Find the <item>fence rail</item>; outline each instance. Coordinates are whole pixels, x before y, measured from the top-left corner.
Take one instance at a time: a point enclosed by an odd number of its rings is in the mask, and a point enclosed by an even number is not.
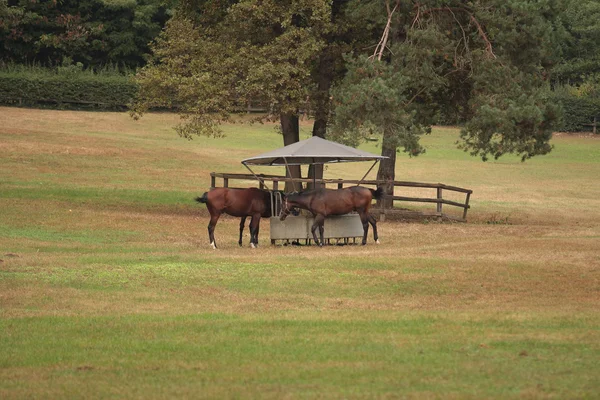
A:
[[[384,208],[381,203],[371,208],[372,213],[378,215],[380,220],[384,220],[387,215],[397,215],[409,218],[443,218],[466,223],[467,213],[470,207],[469,203],[472,190],[440,183],[430,183],[399,181],[393,181],[394,193],[398,187],[399,192],[404,188],[435,189],[435,196],[431,197],[393,196],[386,195],[387,199],[391,198],[392,202],[436,204],[435,211],[412,210],[403,208]],[[359,184],[366,186],[378,186],[388,183],[383,181],[373,180],[367,180],[363,181],[342,179],[319,179],[315,180],[308,178],[290,178],[278,175],[258,174],[263,181],[259,183],[259,187],[264,189],[281,190],[286,182],[316,183],[325,187],[342,189],[347,186]],[[251,181],[256,182],[256,177],[251,174],[223,173],[211,172],[211,188],[220,187],[243,187],[230,185],[231,181]],[[443,197],[445,192],[454,192],[465,196],[463,201],[450,200]],[[457,207],[462,210],[462,215],[447,214],[442,205]],[[271,182],[271,187],[267,186],[262,182]],[[222,180],[222,184],[218,185],[217,179]]]

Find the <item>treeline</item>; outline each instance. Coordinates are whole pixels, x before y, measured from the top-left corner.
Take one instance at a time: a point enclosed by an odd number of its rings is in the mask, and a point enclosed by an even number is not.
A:
[[[126,107],[134,97],[137,89],[131,78],[136,69],[144,65],[150,52],[149,43],[158,36],[169,17],[174,4],[164,0],[60,0],[0,0],[0,103],[7,104],[69,108],[117,109]]]
[[[79,65],[85,69],[100,69],[108,65],[114,65],[124,70],[137,68],[145,64],[150,42],[158,35],[169,17],[172,4],[164,0],[81,0],[0,0],[0,46],[2,53],[0,61],[5,63],[34,64],[49,67],[71,65]]]
[[[177,11],[179,2],[174,0],[0,0],[0,103],[33,106],[43,105],[51,107],[116,109],[126,107],[136,94],[137,89],[131,78],[137,69],[146,65],[150,55],[149,43],[156,39],[171,16]],[[554,47],[556,52],[555,63],[545,66],[549,92],[548,100],[562,105],[563,113],[561,130],[578,131],[586,129],[595,116],[600,116],[600,3],[596,0],[520,0],[531,4],[530,13],[559,13],[561,18],[555,18],[554,37],[561,40]],[[460,117],[450,113],[440,116],[440,123],[461,123]],[[547,40],[545,32],[540,32],[540,41]],[[504,35],[519,34],[505,31]]]

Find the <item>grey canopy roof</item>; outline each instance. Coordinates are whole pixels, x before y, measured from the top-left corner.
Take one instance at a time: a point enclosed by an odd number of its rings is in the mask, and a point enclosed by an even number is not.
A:
[[[284,165],[318,164],[340,162],[367,161],[381,160],[388,157],[377,155],[314,136],[311,138],[253,157],[242,160],[242,164],[279,166]]]

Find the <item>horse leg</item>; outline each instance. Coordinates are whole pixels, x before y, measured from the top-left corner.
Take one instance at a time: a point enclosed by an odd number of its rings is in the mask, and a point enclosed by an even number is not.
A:
[[[240,248],[242,245],[242,240],[244,227],[246,219],[246,216],[242,216],[244,217],[241,217],[240,228],[239,241],[238,241]]]
[[[367,213],[363,212],[359,214],[363,227],[363,236],[362,245],[366,245],[368,232],[369,224],[368,217]]]
[[[324,219],[319,226],[320,239],[322,246],[324,243]]]
[[[251,240],[250,244],[252,248],[256,248],[258,244],[258,235],[260,219],[260,215],[253,215],[250,224]]]
[[[380,244],[379,240],[378,239],[378,235],[376,223],[376,219],[370,214],[367,214],[368,221],[371,225],[373,229],[374,239],[374,240],[376,244]]]
[[[255,245],[258,246],[258,240],[260,225],[258,222],[255,232]],[[260,218],[259,221],[260,223]]]
[[[208,227],[210,245],[215,249],[217,248],[215,239],[214,235],[214,231],[218,220],[220,216],[220,212],[216,214],[211,214],[211,218]]]
[[[324,219],[325,219],[324,215],[320,214],[319,214],[315,216],[315,221],[312,226],[311,229],[315,243],[316,244],[323,247],[324,241],[323,235],[324,231]],[[319,229],[320,236],[321,240],[320,241],[317,239],[316,230]]]

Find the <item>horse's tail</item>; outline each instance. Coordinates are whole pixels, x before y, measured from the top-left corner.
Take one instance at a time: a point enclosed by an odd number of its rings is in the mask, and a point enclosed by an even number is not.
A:
[[[201,196],[203,197],[196,197],[195,200],[200,203],[207,203],[208,201],[208,196],[207,198],[208,192],[206,192]]]
[[[384,190],[383,187],[379,187],[375,190],[371,189],[369,189],[371,192],[374,199],[378,200],[382,198],[384,194]]]

